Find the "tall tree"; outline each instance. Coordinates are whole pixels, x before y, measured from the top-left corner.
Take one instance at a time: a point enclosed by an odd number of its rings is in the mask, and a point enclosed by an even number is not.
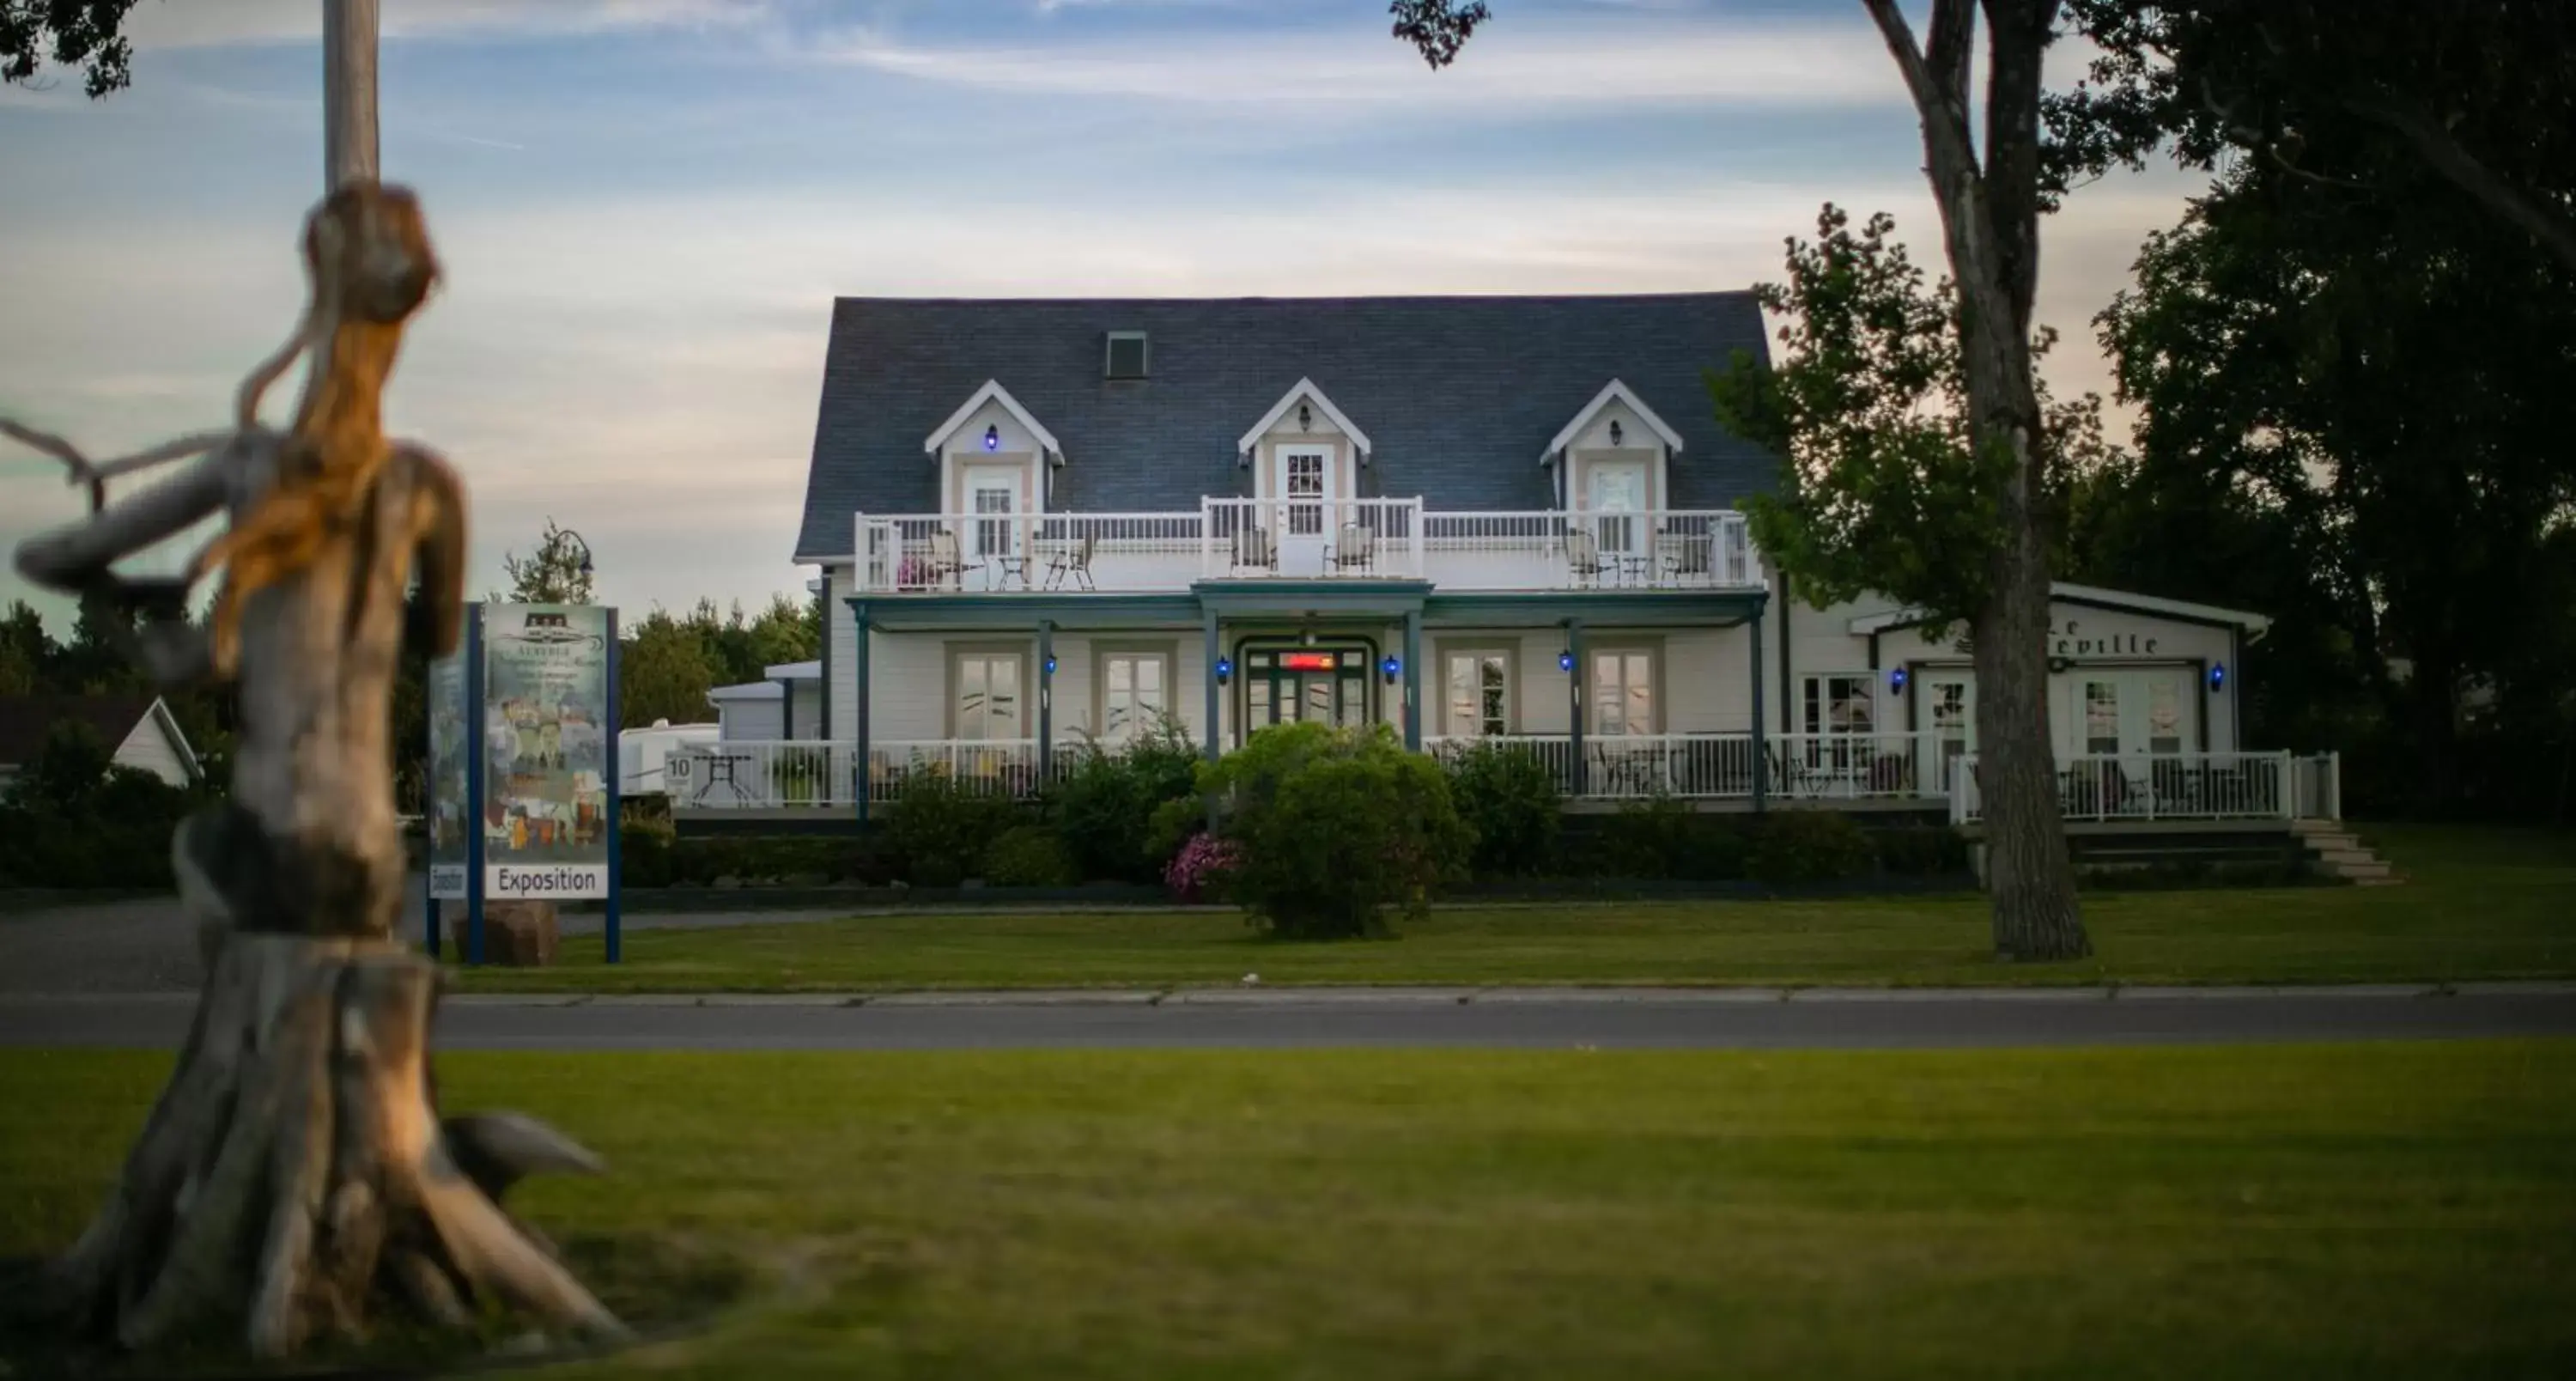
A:
[[[715,685],[699,630],[671,617],[667,612],[657,608],[624,631],[620,653],[620,719],[622,728],[649,727],[659,721],[679,724],[704,723],[711,713],[706,694]]]
[[[2034,305],[2038,274],[2038,220],[2048,200],[2041,176],[2042,57],[2055,32],[2057,0],[1933,0],[1927,41],[1920,42],[1895,0],[1861,0],[1894,59],[1920,119],[1929,181],[1940,212],[1953,282],[1967,442],[1986,487],[1977,498],[1992,513],[1994,535],[1955,580],[1942,579],[1954,602],[1931,612],[1965,621],[1973,638],[1978,689],[1979,787],[1987,816],[1986,858],[1997,954],[2013,960],[2066,959],[2089,953],[2064,834],[2047,726],[2045,641],[2049,610],[2049,555],[2043,410],[2034,372]],[[1395,29],[1436,68],[1448,64],[1486,16],[1483,5],[1442,0],[1397,0]],[[1982,131],[1973,130],[1972,55],[1980,9],[1986,29]]]
[[[80,70],[86,94],[95,99],[128,86],[131,79],[131,46],[121,29],[136,0],[0,0],[0,83],[32,84],[44,63]]]
[[[523,559],[514,552],[504,553],[503,566],[512,582],[508,603],[584,605],[593,602],[593,564],[586,542],[576,534],[561,528],[549,517],[541,540],[533,553]]]

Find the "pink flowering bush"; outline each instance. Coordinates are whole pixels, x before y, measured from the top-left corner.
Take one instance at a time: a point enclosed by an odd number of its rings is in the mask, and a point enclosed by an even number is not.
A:
[[[1192,835],[1165,868],[1164,879],[1176,898],[1186,904],[1218,899],[1241,861],[1239,852],[1231,842],[1202,831]]]

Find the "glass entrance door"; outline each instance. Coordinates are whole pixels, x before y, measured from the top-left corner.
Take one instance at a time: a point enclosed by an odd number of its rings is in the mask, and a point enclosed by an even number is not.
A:
[[[1328,646],[1250,649],[1243,654],[1245,689],[1245,724],[1249,731],[1279,723],[1316,722],[1342,727],[1372,722],[1368,678],[1371,653],[1364,646]]]
[[[1927,748],[1936,767],[1932,778],[1941,793],[1948,793],[1960,758],[1975,751],[1975,708],[1973,679],[1965,673],[1928,673],[1922,679],[1921,703],[1928,740]]]

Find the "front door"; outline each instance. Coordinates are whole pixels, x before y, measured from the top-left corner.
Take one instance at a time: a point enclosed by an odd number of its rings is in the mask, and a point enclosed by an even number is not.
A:
[[[1281,574],[1314,575],[1323,573],[1325,547],[1330,543],[1338,493],[1331,449],[1323,446],[1286,446],[1276,452],[1273,485],[1274,510]]]
[[[1015,519],[1021,472],[1017,467],[977,466],[968,468],[965,485],[970,512],[974,515],[967,536],[968,559],[988,565],[987,579],[998,578],[1002,559],[1018,556],[1019,524]]]
[[[1245,685],[1245,723],[1251,731],[1280,723],[1317,722],[1342,728],[1371,722],[1368,676],[1371,652],[1364,646],[1321,645],[1286,648],[1253,648],[1242,655]]]
[[[1921,702],[1926,749],[1935,767],[1930,779],[1941,794],[1948,794],[1960,758],[1975,752],[1975,703],[1973,678],[1962,672],[1926,673],[1921,682]]]
[[[1608,558],[1632,558],[1643,551],[1644,536],[1637,515],[1645,510],[1648,472],[1644,461],[1598,461],[1587,467],[1584,499],[1600,552]]]

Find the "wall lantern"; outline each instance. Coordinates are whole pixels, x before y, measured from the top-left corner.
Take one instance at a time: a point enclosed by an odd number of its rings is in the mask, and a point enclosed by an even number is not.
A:
[[[1571,673],[1575,668],[1575,658],[1571,650],[1562,650],[1557,660],[1561,671]]]
[[[1623,445],[1623,429],[1620,421],[1614,418],[1609,422],[1608,435],[1611,446],[1615,448]]]
[[[1400,659],[1394,656],[1388,656],[1382,660],[1380,668],[1384,679],[1390,684],[1394,683],[1400,674],[1402,665]]]
[[[1891,670],[1888,677],[1890,689],[1893,694],[1901,696],[1905,693],[1909,680],[1909,673],[1905,667],[1900,666]]]
[[[1000,441],[997,424],[989,424],[983,436],[983,447],[988,452],[997,452]]]
[[[1300,432],[1311,431],[1311,412],[1309,407],[1306,403],[1301,401],[1298,408],[1297,416]]]
[[[1051,654],[1044,659],[1044,669],[1046,674],[1051,677],[1057,672],[1057,658]]]
[[[2051,657],[2048,662],[2048,670],[2053,674],[2063,674],[2071,668],[2072,664],[2070,659],[2062,657]]]
[[[1234,665],[1230,658],[1220,657],[1215,664],[1215,675],[1219,685],[1226,685],[1230,680],[1234,669]]]
[[[2210,688],[2214,691],[2221,691],[2225,688],[2227,669],[2223,662],[2212,663],[2208,675]]]

